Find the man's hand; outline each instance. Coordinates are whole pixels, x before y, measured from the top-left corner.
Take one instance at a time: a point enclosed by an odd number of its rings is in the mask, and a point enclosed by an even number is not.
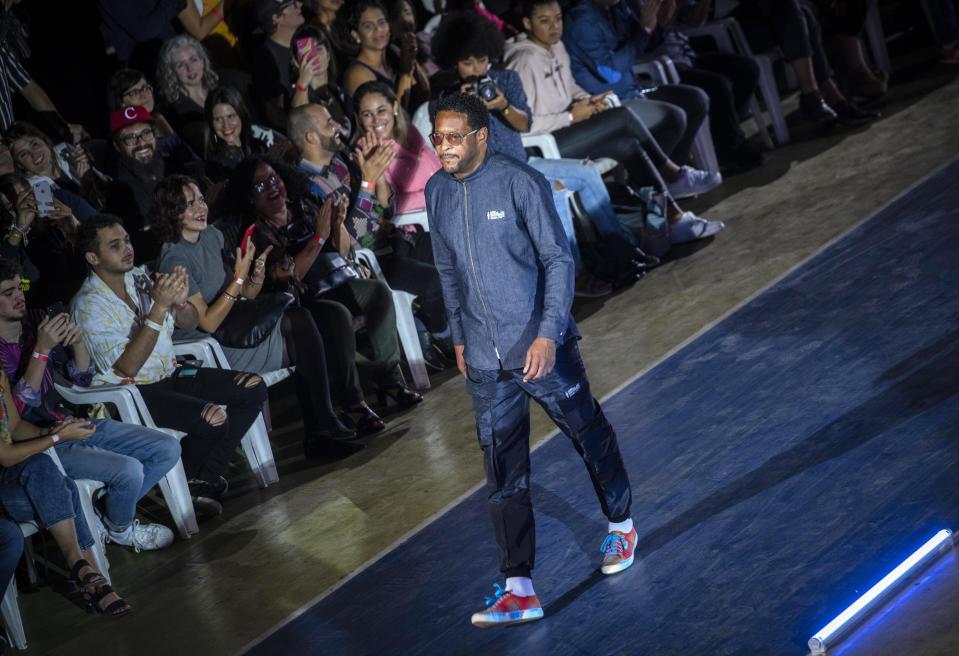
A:
[[[69,320],[69,314],[62,313],[53,317],[46,317],[37,325],[37,335],[35,349],[38,353],[48,354],[52,349],[65,340],[70,325]]]
[[[314,232],[316,237],[325,241],[330,238],[332,221],[336,199],[334,194],[329,194],[324,199],[314,217]]]
[[[181,293],[180,286],[180,281],[176,273],[167,274],[161,273],[156,273],[156,281],[151,291],[151,295],[155,305],[160,307],[160,309],[166,311],[176,304],[176,300]]]
[[[454,345],[453,346],[457,368],[464,377],[467,377],[467,363],[465,362],[464,355],[465,345]]]
[[[96,432],[96,426],[87,419],[75,418],[71,418],[54,425],[50,430],[50,435],[57,434],[62,441],[86,440]]]
[[[640,13],[639,18],[640,25],[648,32],[654,30],[657,25],[657,19],[660,8],[664,0],[646,0],[646,1]]]
[[[540,379],[547,375],[552,371],[555,364],[556,344],[553,339],[543,337],[539,337],[534,340],[527,352],[523,371],[524,375],[523,382],[527,382]]]

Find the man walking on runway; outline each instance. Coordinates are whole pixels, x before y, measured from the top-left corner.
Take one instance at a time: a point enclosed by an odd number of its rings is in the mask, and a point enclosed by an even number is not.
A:
[[[530,495],[529,398],[536,400],[571,441],[585,463],[603,511],[609,521],[609,532],[602,546],[604,574],[613,574],[631,566],[637,537],[630,518],[631,491],[614,432],[592,395],[578,348],[579,333],[570,313],[574,282],[574,266],[567,239],[553,205],[551,190],[542,174],[508,156],[486,151],[490,117],[483,102],[475,96],[455,92],[438,101],[431,139],[443,166],[425,186],[435,264],[439,271],[459,370],[464,374],[474,404],[479,442],[484,454],[489,506],[501,557],[500,567],[507,584],[485,610],[472,614],[472,624],[482,627],[513,624],[543,618],[543,610],[530,581],[535,549],[535,530]]]

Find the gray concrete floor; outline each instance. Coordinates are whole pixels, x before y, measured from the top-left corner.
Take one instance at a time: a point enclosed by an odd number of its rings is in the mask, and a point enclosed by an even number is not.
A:
[[[460,379],[449,372],[437,377],[423,404],[411,411],[391,416],[389,432],[368,440],[369,448],[342,464],[318,466],[303,462],[290,394],[274,403],[276,429],[273,437],[281,474],[280,483],[261,491],[239,464],[223,517],[203,523],[201,533],[162,552],[134,554],[108,546],[115,586],[135,607],[134,615],[120,620],[88,616],[48,586],[20,596],[31,653],[93,654],[224,654],[236,651],[368,562],[479,484],[483,474],[468,399]],[[801,130],[792,145],[773,151],[763,169],[728,180],[720,189],[685,206],[727,223],[728,229],[709,244],[688,247],[636,285],[602,301],[576,306],[584,337],[583,350],[596,396],[606,395],[658,361],[918,181],[959,153],[959,82],[940,71],[897,85],[881,120],[865,128],[821,135]],[[539,443],[553,433],[544,415],[534,415],[533,438]],[[396,591],[398,604],[410,591]],[[908,650],[900,653],[957,653]]]

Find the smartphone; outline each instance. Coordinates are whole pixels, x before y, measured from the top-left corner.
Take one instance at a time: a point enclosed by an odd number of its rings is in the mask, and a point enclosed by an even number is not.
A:
[[[60,315],[67,312],[64,303],[58,301],[48,306],[45,311],[47,317],[52,318]]]
[[[240,247],[241,251],[241,255],[245,255],[247,249],[251,243],[253,234],[255,230],[255,223],[249,226],[244,233],[242,237]]]
[[[34,176],[29,179],[35,198],[37,207],[37,212],[40,217],[48,217],[53,213],[54,209],[53,182],[50,178],[43,176]]]
[[[173,377],[178,378],[195,378],[202,366],[202,361],[198,360],[191,360],[180,365],[173,374]]]

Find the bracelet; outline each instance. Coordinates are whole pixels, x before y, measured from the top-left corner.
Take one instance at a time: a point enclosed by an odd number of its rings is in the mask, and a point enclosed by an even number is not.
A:
[[[15,224],[14,223],[11,227],[13,231],[16,231],[24,237],[28,235],[32,226],[27,226],[26,228],[22,228]]]
[[[234,276],[233,281],[236,284],[242,287],[245,281],[242,277],[238,276]]]
[[[238,297],[224,290],[223,295],[225,296],[229,299],[235,302],[236,301],[238,300]]]
[[[570,122],[570,124],[576,123],[575,122],[575,118],[572,112],[569,112],[568,114]]]
[[[52,439],[53,446],[54,445],[56,445],[61,439],[61,437],[57,434],[52,434],[48,436]]]
[[[375,184],[376,183],[364,180],[360,184],[360,189],[368,191],[372,191],[375,187]]]
[[[225,18],[223,14],[218,8],[214,7],[211,11],[210,13],[216,16],[221,22],[225,21]]]
[[[144,320],[144,325],[149,328],[159,333],[163,331],[163,326],[159,323],[158,323],[148,318]]]
[[[296,83],[295,84],[295,91],[298,92],[306,92],[308,88],[298,82]]]
[[[49,355],[38,352],[37,350],[32,353],[32,358],[36,359],[42,362],[47,362],[49,359]]]
[[[509,113],[511,107],[509,103],[507,105],[502,111],[503,116],[507,116]]]
[[[322,248],[326,240],[318,235],[314,235],[313,240],[316,243]]]

